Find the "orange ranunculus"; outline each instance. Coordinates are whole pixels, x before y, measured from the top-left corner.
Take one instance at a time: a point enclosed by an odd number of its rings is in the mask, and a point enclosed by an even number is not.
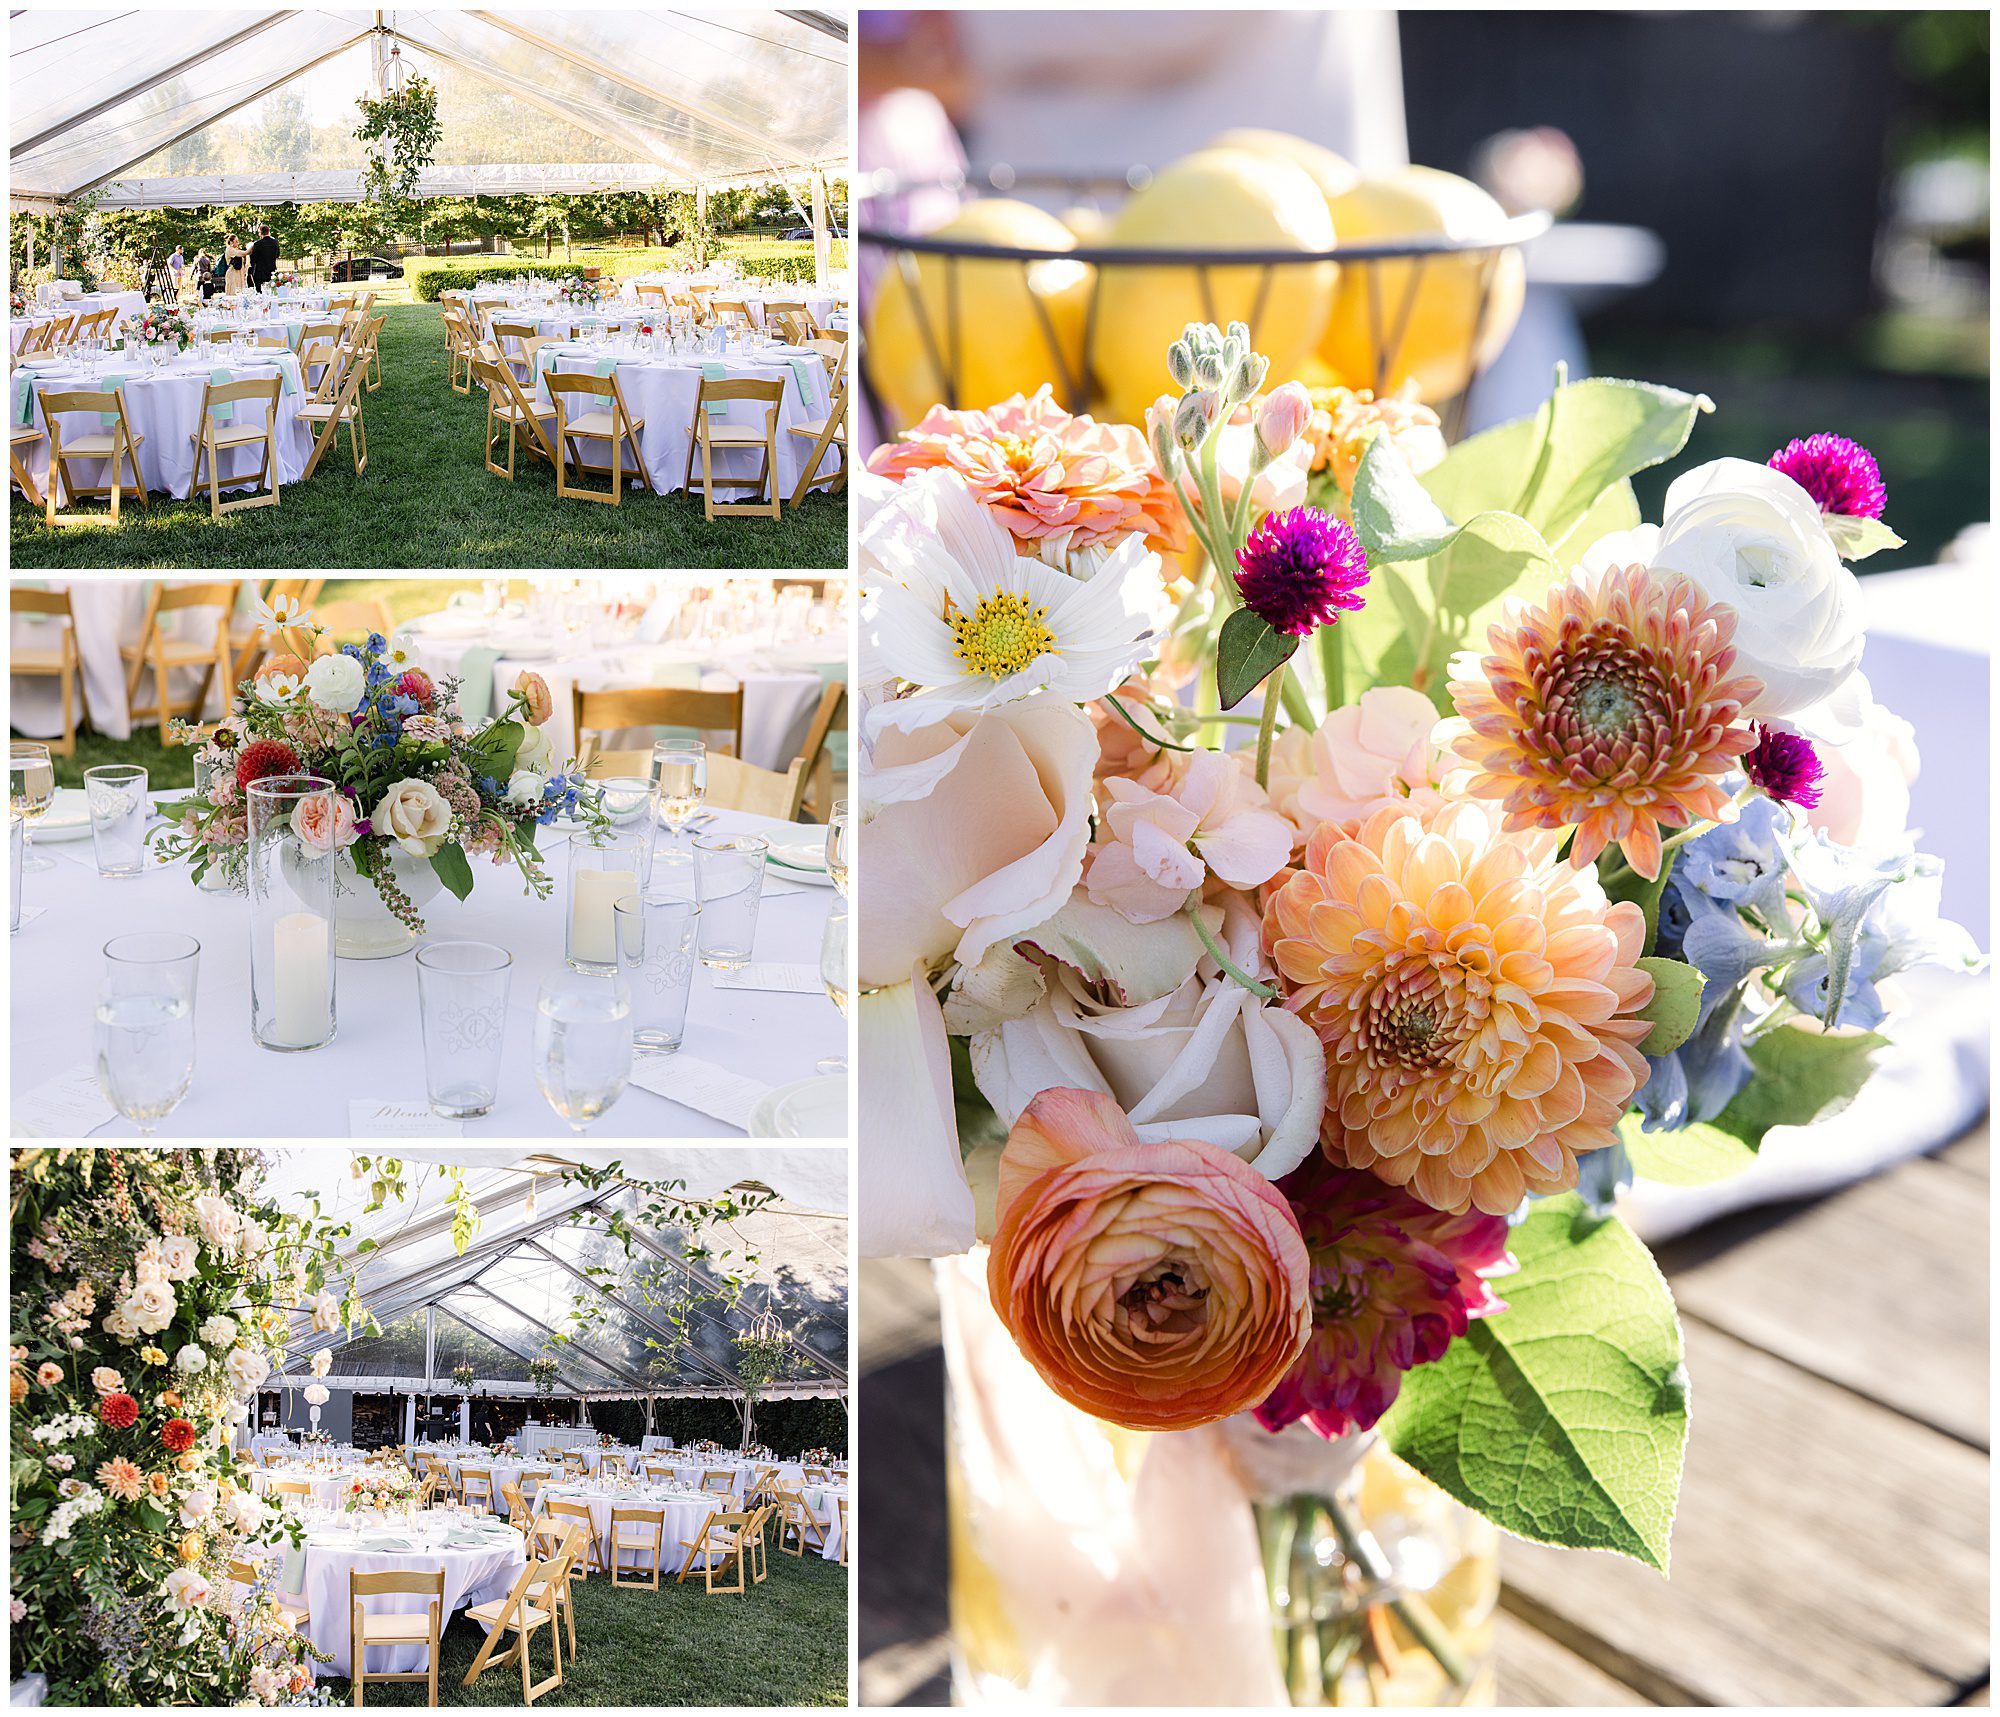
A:
[[[996,1310],[1035,1369],[1060,1397],[1101,1418],[1139,1430],[1182,1429],[1206,1423],[1256,1405],[1284,1375],[1309,1334],[1308,1259],[1297,1221],[1272,1183],[1235,1156],[1195,1139],[1143,1145],[1117,1102],[1099,1093],[1059,1087],[1038,1094],[1011,1131],[999,1168],[999,1222],[989,1261],[989,1288]]]
[[[268,655],[256,671],[255,680],[260,683],[279,672],[301,677],[305,675],[308,665],[294,653],[280,652]]]
[[[553,709],[552,697],[546,681],[538,674],[524,669],[517,678],[513,690],[521,695],[526,702],[528,719],[536,727],[548,722]]]
[[[147,1480],[148,1486],[152,1493],[157,1496],[163,1496],[167,1494],[172,1482],[164,1472],[156,1472],[149,1475]]]
[[[182,1538],[179,1545],[179,1554],[183,1563],[191,1564],[199,1560],[203,1552],[204,1545],[201,1533],[190,1531]]]

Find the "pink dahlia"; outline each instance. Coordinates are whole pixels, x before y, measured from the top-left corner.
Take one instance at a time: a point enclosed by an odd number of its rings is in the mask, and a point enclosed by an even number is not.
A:
[[[1071,414],[1056,404],[1046,384],[1030,398],[1018,394],[986,410],[953,410],[936,406],[892,445],[878,449],[870,458],[870,469],[899,480],[918,470],[943,467],[956,471],[976,499],[993,507],[1028,553],[1105,546],[1138,533],[1160,554],[1180,554],[1187,542],[1186,519],[1172,487],[1160,472],[1142,430]]]
[[[1316,1153],[1277,1185],[1291,1203],[1306,1243],[1312,1332],[1305,1348],[1270,1396],[1255,1411],[1260,1424],[1275,1432],[1299,1419],[1327,1439],[1371,1428],[1394,1403],[1405,1371],[1439,1358],[1474,1318],[1505,1309],[1484,1274],[1506,1262],[1507,1218],[1478,1212],[1447,1216],[1365,1171],[1342,1168]]]
[[[1814,498],[1822,512],[1848,517],[1880,519],[1886,504],[1886,493],[1875,458],[1857,443],[1835,434],[1821,433],[1793,441],[1770,456],[1767,466],[1793,479]]]

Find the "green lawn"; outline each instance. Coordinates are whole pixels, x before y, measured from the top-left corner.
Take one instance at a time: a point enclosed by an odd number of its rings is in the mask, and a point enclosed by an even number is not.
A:
[[[577,1661],[571,1663],[565,1638],[565,1685],[535,1702],[542,1706],[772,1706],[841,1705],[847,1702],[847,1600],[849,1571],[810,1552],[799,1558],[771,1549],[768,1580],[742,1594],[706,1595],[698,1577],[678,1585],[664,1575],[660,1592],[612,1586],[597,1572],[577,1589]],[[470,1689],[461,1684],[485,1634],[460,1613],[445,1631],[439,1682],[439,1705],[520,1707],[520,1668],[488,1668]],[[425,1683],[368,1684],[366,1705],[422,1706],[428,1702]],[[531,1662],[532,1679],[547,1677],[553,1664],[546,1631],[540,1631]],[[346,1679],[322,1680],[337,1705],[350,1703]]]
[[[461,396],[450,391],[441,313],[435,305],[388,304],[381,342],[383,381],[379,392],[361,395],[370,464],[357,478],[345,445],[329,451],[311,481],[284,490],[281,506],[210,518],[206,502],[155,499],[147,510],[126,504],[119,528],[73,527],[53,532],[17,494],[12,501],[12,564],[16,569],[126,567],[238,573],[315,568],[834,568],[846,565],[846,495],[818,491],[776,521],[738,518],[704,521],[698,497],[629,493],[619,508],[558,499],[549,467],[530,462],[511,484],[483,469],[484,394]]]

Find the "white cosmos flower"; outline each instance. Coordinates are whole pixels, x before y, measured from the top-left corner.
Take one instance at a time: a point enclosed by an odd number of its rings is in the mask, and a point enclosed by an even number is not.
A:
[[[875,706],[865,718],[878,733],[888,726],[910,731],[958,710],[984,710],[1046,692],[1080,705],[1114,688],[1151,650],[1158,630],[1153,611],[1162,601],[1159,557],[1132,535],[1110,550],[1072,557],[1070,572],[1018,554],[1013,536],[951,471],[920,472],[900,485],[870,479],[862,486],[862,673],[864,682],[897,681],[922,690]]]

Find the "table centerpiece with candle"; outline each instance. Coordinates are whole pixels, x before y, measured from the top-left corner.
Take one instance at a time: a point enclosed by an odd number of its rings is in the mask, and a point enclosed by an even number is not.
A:
[[[407,1510],[414,1499],[415,1483],[408,1471],[399,1464],[374,1467],[357,1473],[346,1483],[343,1493],[343,1512],[352,1513],[367,1510],[385,1512],[394,1509]]]
[[[258,623],[274,647],[252,678],[241,683],[230,714],[209,730],[195,756],[203,793],[162,807],[181,826],[158,844],[165,854],[188,861],[197,884],[213,870],[230,881],[245,864],[247,793],[261,779],[292,775],[318,776],[331,784],[330,793],[307,799],[292,812],[293,862],[332,849],[338,900],[334,951],[344,958],[374,958],[406,952],[425,928],[420,909],[443,888],[462,901],[473,889],[475,857],[516,866],[528,891],[547,899],[553,888],[535,833],[561,814],[579,820],[590,833],[609,826],[575,763],[557,760],[546,726],[554,708],[547,684],[531,671],[519,676],[494,718],[475,726],[461,715],[456,678],[433,681],[403,648],[377,634],[328,654],[319,653],[324,633],[298,605],[282,597],[258,609]]]

